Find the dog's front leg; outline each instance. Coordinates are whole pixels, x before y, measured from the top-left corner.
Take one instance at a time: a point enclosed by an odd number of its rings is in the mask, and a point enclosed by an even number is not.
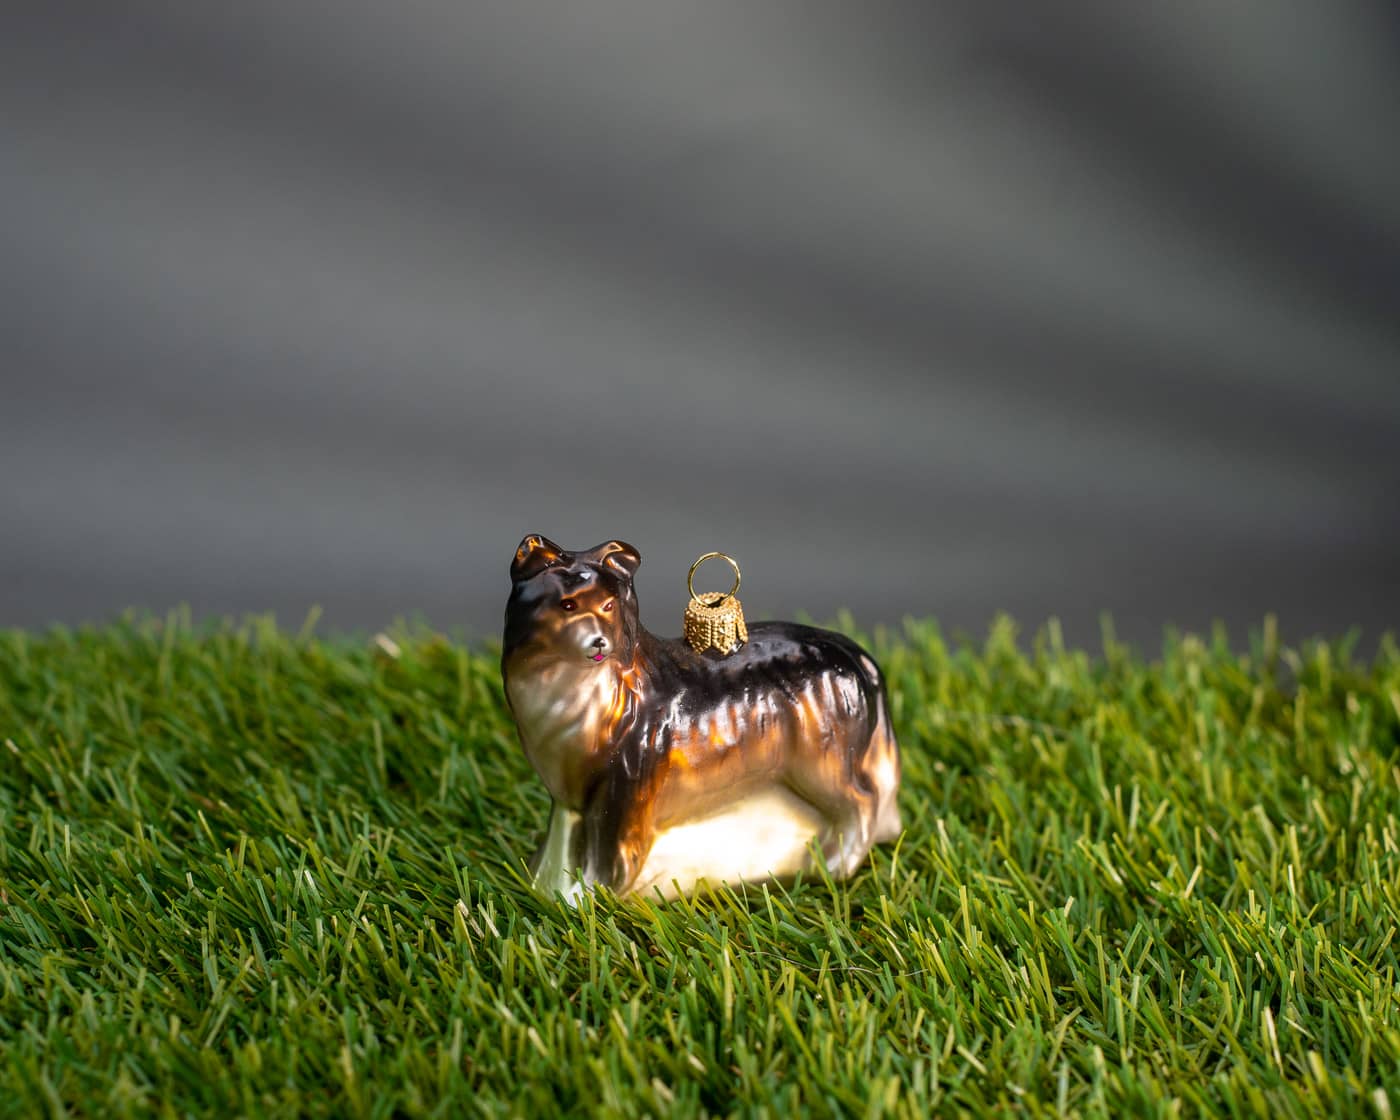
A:
[[[628,892],[654,842],[653,803],[644,785],[615,772],[609,779],[601,782],[590,799],[584,814],[584,877],[587,882],[604,885],[620,896]]]
[[[580,878],[584,870],[580,863],[579,851],[583,837],[582,814],[554,801],[547,834],[543,843],[530,864],[535,888],[549,897],[559,893],[569,905],[575,905],[584,890]]]

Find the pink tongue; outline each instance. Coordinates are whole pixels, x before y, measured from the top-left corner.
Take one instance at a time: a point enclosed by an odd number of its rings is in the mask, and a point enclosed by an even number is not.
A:
[[[605,655],[601,653],[593,655],[592,659],[596,662],[603,660]]]

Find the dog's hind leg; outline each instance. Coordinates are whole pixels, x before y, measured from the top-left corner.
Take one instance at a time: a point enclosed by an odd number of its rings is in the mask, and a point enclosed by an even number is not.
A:
[[[847,878],[859,868],[872,844],[877,803],[874,789],[859,770],[849,775],[837,775],[826,772],[826,767],[791,767],[786,779],[788,787],[816,810],[827,823],[819,836],[823,857],[829,871],[837,879]]]
[[[874,841],[873,827],[874,797],[867,795],[851,796],[842,813],[832,821],[823,843],[823,853],[829,870],[836,879],[847,878],[856,873],[866,858]]]
[[[900,779],[899,750],[889,724],[881,689],[869,740],[863,748],[852,752],[856,756],[839,767],[832,753],[807,758],[804,765],[791,766],[786,781],[791,789],[821,813],[828,823],[821,837],[823,855],[830,873],[837,878],[847,878],[859,869],[874,844],[896,838],[902,830],[897,795]]]

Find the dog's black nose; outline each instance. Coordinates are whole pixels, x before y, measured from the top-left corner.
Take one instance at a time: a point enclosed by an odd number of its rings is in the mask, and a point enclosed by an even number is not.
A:
[[[600,635],[593,640],[592,644],[594,648],[603,649],[608,645],[608,639],[604,636]]]

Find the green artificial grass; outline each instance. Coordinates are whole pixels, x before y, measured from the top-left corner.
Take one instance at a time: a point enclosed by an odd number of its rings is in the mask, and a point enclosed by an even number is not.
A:
[[[904,836],[850,883],[722,890],[668,905],[597,897],[575,912],[530,893],[519,867],[543,831],[548,800],[520,752],[503,701],[495,655],[406,628],[381,646],[281,632],[268,620],[202,630],[175,616],[93,630],[0,634],[0,1114],[356,1116],[802,1114],[876,1117],[1014,1111],[1030,1115],[1390,1116],[1400,1105],[1400,1013],[1395,936],[1400,897],[1400,653],[1389,638],[1363,666],[1347,641],[1283,648],[1267,625],[1239,657],[1223,637],[1169,636],[1159,657],[1144,662],[1108,637],[1095,653],[1064,648],[1054,625],[1027,643],[1003,619],[984,643],[947,642],[929,622],[875,638],[904,752]]]

